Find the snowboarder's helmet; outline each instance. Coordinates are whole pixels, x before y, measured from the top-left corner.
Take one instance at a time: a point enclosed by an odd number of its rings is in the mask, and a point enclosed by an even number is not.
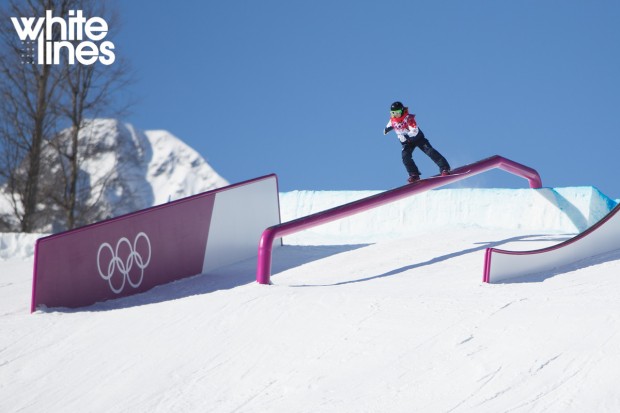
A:
[[[390,113],[392,117],[399,117],[403,114],[404,107],[402,103],[398,101],[395,102],[391,104]]]

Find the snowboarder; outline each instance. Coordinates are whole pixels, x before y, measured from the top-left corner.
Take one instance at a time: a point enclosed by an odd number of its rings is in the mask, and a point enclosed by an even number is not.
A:
[[[432,159],[439,168],[441,175],[450,175],[450,167],[448,162],[438,151],[433,148],[423,132],[419,128],[415,119],[415,115],[408,112],[408,108],[399,101],[392,103],[390,110],[390,119],[384,130],[384,135],[394,129],[402,146],[402,161],[409,175],[408,182],[412,183],[420,180],[420,172],[413,160],[413,151],[417,146],[428,156]]]

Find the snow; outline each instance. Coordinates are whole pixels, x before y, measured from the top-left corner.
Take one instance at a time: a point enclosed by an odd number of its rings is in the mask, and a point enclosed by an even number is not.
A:
[[[86,154],[86,158],[80,165],[80,185],[84,184],[91,196],[86,203],[102,210],[100,216],[107,218],[124,214],[228,185],[227,181],[223,178],[204,160],[200,154],[169,132],[161,130],[143,131],[130,124],[114,119],[95,119],[88,121],[79,134],[80,153]],[[57,232],[67,227],[62,222],[50,222],[40,231]],[[7,196],[3,196],[0,186],[0,212],[12,211]],[[93,222],[87,215],[83,220],[89,223]],[[68,128],[59,135],[68,135]]]
[[[127,208],[126,212],[145,208],[227,185],[227,181],[218,175],[197,152],[171,133],[164,130],[142,131],[129,124],[113,119],[94,119],[82,134],[94,141],[110,150],[98,152],[99,157],[106,157],[86,162],[82,167],[91,177],[92,182],[107,179],[116,179],[122,182],[118,196],[125,197],[137,194],[133,203]],[[111,206],[118,216],[119,202],[110,201]]]
[[[594,187],[572,187],[567,188],[518,189],[466,188],[429,191],[368,212],[307,231],[301,238],[294,236],[288,237],[296,242],[305,242],[315,234],[333,239],[343,238],[358,242],[375,241],[381,239],[391,239],[397,236],[406,236],[412,232],[454,228],[456,226],[477,226],[485,228],[512,229],[577,233],[586,229],[598,221],[614,207],[616,202],[607,197]],[[281,194],[282,220],[287,221],[375,194],[380,191],[294,191]]]
[[[155,155],[148,166],[147,179],[153,190],[155,196],[153,206],[181,198],[228,185],[227,181],[218,175],[196,151],[167,131],[161,130],[144,131],[144,133],[152,148]]]
[[[285,246],[274,251],[272,286],[255,284],[255,260],[247,260],[224,268],[211,275],[199,276],[155,288],[147,293],[78,310],[44,309],[29,315],[33,235],[1,234],[0,241],[0,412],[71,411],[110,412],[500,412],[620,412],[620,250],[517,283],[493,285],[481,283],[484,249],[490,246],[512,249],[531,249],[555,244],[592,224],[615,204],[594,187],[533,190],[483,189],[441,189],[286,238]],[[281,194],[282,217],[286,220],[376,192],[293,192]]]

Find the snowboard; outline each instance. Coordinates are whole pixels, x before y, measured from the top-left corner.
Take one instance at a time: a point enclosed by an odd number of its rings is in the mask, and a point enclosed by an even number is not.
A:
[[[457,173],[452,173],[449,175],[438,175],[425,178],[424,178],[409,184],[416,184],[427,181],[426,180],[447,178],[451,176],[454,176],[465,175],[472,171],[470,170],[469,170]]]

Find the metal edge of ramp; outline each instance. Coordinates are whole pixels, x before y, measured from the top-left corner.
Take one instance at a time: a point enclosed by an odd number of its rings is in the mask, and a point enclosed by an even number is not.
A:
[[[617,204],[610,212],[589,228],[581,233],[567,240],[553,246],[535,250],[523,251],[514,251],[492,248],[486,249],[483,273],[483,282],[488,283],[499,282],[534,274],[539,273],[575,263],[587,258],[620,249],[620,204]]]

